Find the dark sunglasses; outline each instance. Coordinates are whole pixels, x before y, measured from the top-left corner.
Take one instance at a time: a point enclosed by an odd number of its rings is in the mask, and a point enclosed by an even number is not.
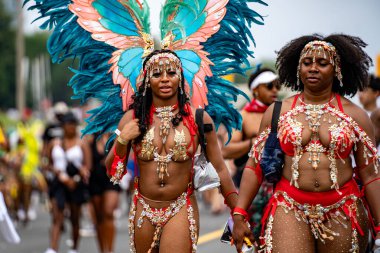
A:
[[[272,90],[274,87],[278,90],[282,89],[281,88],[281,84],[280,84],[276,82],[269,82],[271,83],[266,83],[264,84],[268,90]]]

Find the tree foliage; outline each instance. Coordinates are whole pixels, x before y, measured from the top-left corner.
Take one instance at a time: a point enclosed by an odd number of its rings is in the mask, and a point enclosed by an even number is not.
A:
[[[10,14],[6,12],[4,4],[2,0],[0,0],[0,108],[4,108],[15,107],[15,96],[16,92],[15,77],[15,68],[16,70],[15,61],[15,31],[11,27],[12,18]]]

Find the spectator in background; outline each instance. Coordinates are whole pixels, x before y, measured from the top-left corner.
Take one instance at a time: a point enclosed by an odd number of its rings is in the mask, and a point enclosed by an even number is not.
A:
[[[359,92],[359,98],[360,102],[365,110],[370,116],[372,112],[378,108],[377,103],[377,99],[380,95],[380,78],[373,76],[375,75],[370,75],[368,87],[364,90]]]
[[[380,138],[380,108],[378,108],[372,112],[370,118],[374,127],[374,131],[375,135],[376,144],[379,154]]]
[[[245,106],[241,112],[243,120],[241,131],[235,131],[232,136],[230,143],[222,148],[222,154],[225,159],[235,159],[233,163],[237,166],[237,171],[234,177],[234,181],[237,187],[239,187],[243,169],[248,159],[248,153],[259,132],[260,123],[264,113],[270,104],[272,104],[277,98],[278,92],[281,87],[277,76],[274,71],[268,68],[257,69],[257,71],[251,75],[248,81],[248,85],[253,97],[252,101]]]
[[[52,223],[50,233],[50,247],[44,253],[56,253],[58,250],[61,229],[64,219],[64,209],[66,204],[70,209],[70,220],[72,227],[72,234],[73,246],[69,253],[76,253],[79,245],[79,223],[81,211],[81,205],[86,202],[86,185],[89,179],[89,168],[91,168],[91,152],[86,142],[80,139],[77,129],[78,121],[70,111],[62,117],[63,137],[52,139],[48,145],[48,150],[50,170],[54,173],[54,179],[51,184],[49,190],[49,195],[51,200],[52,210]]]

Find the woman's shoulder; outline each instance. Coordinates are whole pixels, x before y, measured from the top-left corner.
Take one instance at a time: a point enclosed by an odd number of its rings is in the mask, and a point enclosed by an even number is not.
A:
[[[354,103],[348,99],[344,97],[341,97],[341,101],[343,109],[345,114],[350,117],[361,127],[365,129],[370,128],[372,124],[368,114],[359,106]]]

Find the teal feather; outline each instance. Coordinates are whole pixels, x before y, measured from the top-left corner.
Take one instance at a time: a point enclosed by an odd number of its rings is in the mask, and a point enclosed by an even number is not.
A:
[[[144,50],[141,48],[132,48],[126,50],[121,54],[120,59],[118,63],[119,68],[125,77],[129,77],[132,87],[134,91],[137,91],[136,80],[136,76],[137,78],[136,72],[139,73],[142,67],[141,60]]]
[[[124,35],[129,36],[138,36],[136,24],[134,22],[128,11],[117,1],[103,0],[99,0],[92,3],[93,6],[102,17],[99,21],[104,27],[110,30],[115,33]]]
[[[141,25],[142,27],[143,32],[150,34],[150,20],[149,18],[150,14],[150,10],[146,1],[147,0],[143,0],[143,8],[140,8],[140,6],[136,0],[132,1],[129,1],[127,2],[128,6],[134,13],[134,15],[137,19]]]
[[[226,127],[228,134],[230,140],[232,129],[241,129],[242,118],[240,114],[232,104],[236,101],[239,95],[243,95],[248,100],[247,96],[230,82],[221,77],[229,74],[240,74],[245,75],[245,72],[250,66],[248,58],[253,56],[253,52],[249,50],[250,42],[255,43],[250,28],[253,23],[263,25],[263,17],[253,10],[248,7],[247,2],[255,2],[259,4],[268,5],[264,2],[259,0],[230,0],[226,6],[227,10],[225,17],[220,23],[220,30],[210,38],[203,44],[204,48],[210,55],[208,57],[214,64],[211,68],[214,76],[206,78],[206,82],[208,90],[207,97],[210,104],[205,108],[214,121],[217,128],[221,123]]]
[[[200,69],[201,59],[194,51],[188,50],[180,50],[176,51],[176,53],[181,60],[184,76],[186,80],[190,86],[190,90],[192,90],[192,82],[195,75],[199,70]]]
[[[95,99],[101,102],[100,106],[90,111],[90,117],[86,119],[87,124],[82,133],[87,134],[113,132],[124,113],[122,109],[122,101],[120,97],[120,86],[113,84],[112,77],[112,73],[108,73],[111,66],[108,62],[112,55],[117,49],[105,43],[96,41],[92,39],[91,34],[78,25],[76,16],[68,10],[68,5],[72,2],[69,0],[34,0],[35,2],[29,9],[38,10],[40,16],[36,19],[44,19],[41,29],[53,29],[47,45],[50,54],[54,63],[59,63],[67,59],[78,59],[79,65],[77,69],[70,68],[74,74],[69,83],[73,90],[73,99],[79,99],[83,104],[90,99]],[[23,3],[30,2],[28,0]],[[131,76],[135,75],[132,72]]]

